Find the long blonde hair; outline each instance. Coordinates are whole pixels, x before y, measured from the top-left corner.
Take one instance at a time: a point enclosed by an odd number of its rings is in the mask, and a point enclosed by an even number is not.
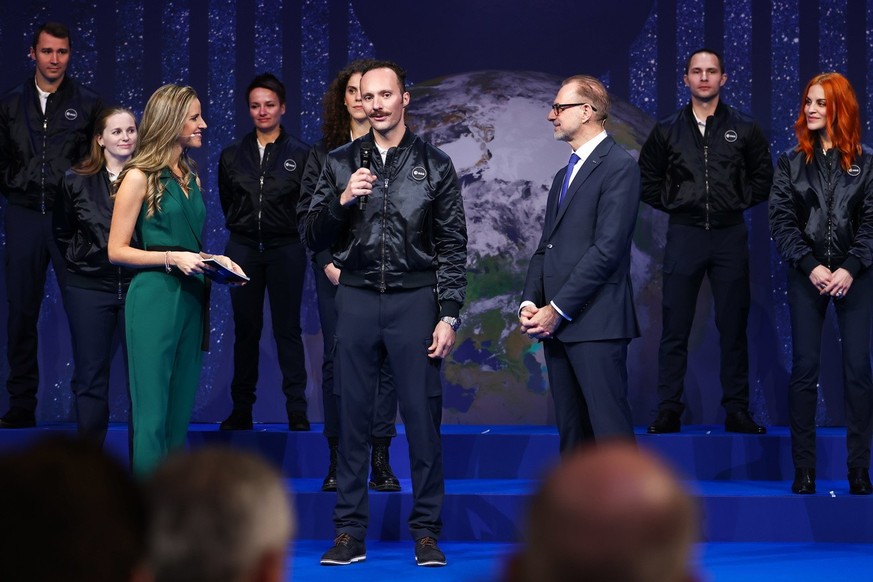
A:
[[[120,185],[128,171],[135,168],[147,175],[146,201],[148,218],[159,211],[164,188],[160,181],[161,170],[170,168],[181,131],[186,120],[190,104],[198,98],[194,89],[189,86],[167,84],[156,90],[147,102],[140,125],[137,152],[125,165],[116,183]],[[183,152],[178,163],[185,182],[189,184],[191,175],[196,173],[196,164]]]

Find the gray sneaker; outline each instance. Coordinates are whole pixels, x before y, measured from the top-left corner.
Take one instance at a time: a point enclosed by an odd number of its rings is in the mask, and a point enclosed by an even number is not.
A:
[[[415,558],[418,566],[439,567],[446,565],[446,558],[444,554],[439,548],[435,539],[431,537],[424,537],[417,540],[415,546]]]
[[[348,565],[352,563],[363,561],[366,559],[366,551],[364,542],[358,540],[345,533],[341,533],[334,539],[334,546],[324,553],[320,561],[320,565]]]

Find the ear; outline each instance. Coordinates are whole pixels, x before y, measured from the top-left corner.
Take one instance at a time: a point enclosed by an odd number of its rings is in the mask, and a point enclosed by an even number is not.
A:
[[[284,115],[286,111],[286,105],[284,104],[283,103],[280,107],[280,115]]]
[[[683,81],[685,86],[688,87],[689,85],[688,80],[688,76],[689,75],[685,74],[683,76]]]
[[[728,75],[726,74],[722,74],[721,80],[720,82],[720,86],[724,86],[728,78]]]
[[[403,108],[407,107],[410,101],[410,95],[408,92],[404,92],[403,97],[402,104],[403,102]]]
[[[28,50],[28,54],[30,59],[34,61],[36,60],[35,52],[33,47],[31,46]]]

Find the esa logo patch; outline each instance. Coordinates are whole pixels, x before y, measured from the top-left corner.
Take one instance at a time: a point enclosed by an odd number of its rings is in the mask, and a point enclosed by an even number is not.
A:
[[[860,175],[861,171],[860,167],[857,165],[853,164],[849,169],[847,172],[849,176],[855,177],[859,175]]]
[[[283,165],[286,171],[290,172],[294,172],[296,169],[297,165],[294,159],[286,159]]]
[[[411,174],[412,178],[417,181],[421,181],[425,179],[427,175],[426,171],[423,167],[417,166],[412,169]]]
[[[78,114],[76,110],[71,108],[72,109],[67,109],[64,114],[66,119],[72,121],[78,118]]]
[[[729,130],[724,133],[724,138],[727,142],[731,142],[731,143],[736,141],[738,137],[736,132],[733,130]]]

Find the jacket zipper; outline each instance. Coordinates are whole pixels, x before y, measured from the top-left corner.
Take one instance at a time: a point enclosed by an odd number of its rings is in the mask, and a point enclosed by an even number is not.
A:
[[[42,159],[41,170],[41,189],[40,208],[42,215],[46,214],[45,183],[46,165],[47,130],[47,123],[48,119],[47,115],[48,105],[48,101],[46,104],[46,112],[44,112],[43,127]]]
[[[259,187],[258,206],[257,217],[258,239],[259,252],[264,252],[265,248],[262,233],[262,220],[263,198],[264,194],[263,192],[265,172],[266,167],[267,167],[270,154],[270,144],[266,144],[264,156],[260,165]]]
[[[118,278],[117,281],[117,297],[119,300],[123,299],[123,295],[122,274],[121,267],[117,267],[117,274]]]
[[[710,191],[708,167],[708,142],[710,126],[710,120],[714,116],[709,116],[706,121],[705,126],[703,140],[704,169],[705,187],[705,230],[711,230],[710,217],[711,206],[710,199]]]
[[[382,169],[385,175],[384,182],[383,204],[381,220],[381,232],[380,243],[381,243],[380,280],[379,289],[380,293],[385,293],[387,289],[386,276],[386,261],[387,263],[386,242],[387,216],[388,208],[389,169],[395,153],[389,150],[382,165]]]
[[[832,163],[832,159],[825,154],[825,161],[827,172],[827,215],[827,243],[826,252],[827,268],[833,271],[832,262],[833,211],[835,193],[835,176],[836,172]]]

